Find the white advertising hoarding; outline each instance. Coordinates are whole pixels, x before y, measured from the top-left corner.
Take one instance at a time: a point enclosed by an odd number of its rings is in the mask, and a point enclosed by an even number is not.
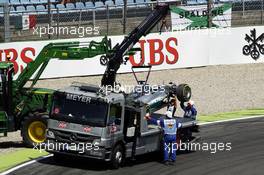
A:
[[[161,70],[168,69],[192,67],[225,64],[236,64],[247,63],[264,62],[264,45],[262,37],[264,37],[264,26],[258,26],[254,27],[247,27],[220,29],[204,30],[160,33],[153,33],[142,38],[134,47],[140,47],[142,51],[142,56],[138,53],[130,58],[127,64],[120,67],[119,73],[131,72],[131,66],[140,64],[151,65],[153,66],[152,70]],[[100,64],[100,56],[96,56],[96,57],[83,60],[62,60],[52,59],[40,78],[49,78],[73,76],[96,75],[104,73],[106,67]],[[25,68],[26,64],[35,59],[43,47],[51,41],[37,41],[35,42],[24,42],[6,43],[0,44],[0,61],[5,61],[6,55],[11,54],[11,60],[15,66],[16,74],[15,78]],[[93,40],[97,41],[101,41],[102,37],[92,37],[90,38],[83,38],[52,41],[53,42],[57,42],[78,41],[85,42]],[[113,46],[123,40],[124,36],[110,36]],[[254,38],[245,40],[246,34],[250,38],[252,34],[251,31],[255,28],[256,41],[253,42]],[[260,53],[258,57],[256,57],[256,52]]]

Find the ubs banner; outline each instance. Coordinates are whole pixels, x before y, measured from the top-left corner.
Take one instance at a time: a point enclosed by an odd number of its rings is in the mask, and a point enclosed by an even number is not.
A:
[[[142,38],[134,47],[140,47],[142,51],[134,55],[129,57],[127,64],[120,67],[119,73],[131,72],[131,65],[152,65],[154,70],[159,70],[180,68],[193,67],[212,65],[231,64],[254,63],[264,62],[264,26],[256,26],[254,27],[241,27],[233,28],[190,31],[160,33],[153,33]],[[40,78],[49,78],[73,76],[95,75],[99,75],[104,73],[106,67],[100,64],[100,55],[92,58],[88,58],[83,60],[64,60],[52,59]],[[11,58],[10,61],[14,63],[16,75],[15,78],[24,70],[27,64],[35,59],[45,45],[46,45],[51,41],[37,41],[35,42],[26,42],[6,43],[0,44],[0,61],[6,61],[6,55],[10,54]],[[89,38],[83,38],[52,41],[53,42],[63,42],[74,41],[87,42],[92,40],[97,41],[101,41],[103,37],[91,37]],[[123,40],[124,36],[110,36],[113,46]]]
[[[185,30],[200,29],[207,28],[208,24],[208,15],[207,6],[206,4],[204,5],[182,6],[172,6],[171,9],[171,13],[172,31]],[[224,4],[213,4],[212,7],[212,27],[219,28],[231,27],[231,20],[232,6],[229,2]]]

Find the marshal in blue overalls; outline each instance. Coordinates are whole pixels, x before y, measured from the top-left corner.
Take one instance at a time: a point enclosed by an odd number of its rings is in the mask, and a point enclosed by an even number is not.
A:
[[[151,123],[159,125],[163,128],[164,136],[163,142],[164,146],[164,162],[166,163],[169,161],[175,162],[176,158],[176,152],[177,146],[176,142],[177,136],[177,129],[181,127],[181,123],[178,123],[176,119],[172,118],[172,113],[171,111],[167,111],[166,114],[166,118],[164,119],[162,118],[158,120],[150,117],[147,119],[150,119]]]

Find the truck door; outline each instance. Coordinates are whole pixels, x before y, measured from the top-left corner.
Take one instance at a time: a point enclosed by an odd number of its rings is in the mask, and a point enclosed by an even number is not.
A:
[[[6,78],[5,71],[2,69],[0,69],[0,77],[1,75],[0,80],[0,133],[3,133],[5,137],[6,135],[7,137],[7,119],[6,112],[5,110],[7,105],[6,104],[5,97],[6,99]]]
[[[112,137],[115,135],[117,138],[118,136],[116,135],[120,135],[122,134],[121,129],[122,121],[121,123],[122,111],[122,107],[120,103],[116,103],[118,104],[111,104],[110,107],[109,117],[107,125],[108,127],[109,132]],[[116,137],[115,139],[117,139]]]
[[[0,81],[0,109],[1,111],[5,111],[7,108],[7,100],[6,102],[7,94],[7,79],[6,70],[4,69],[0,69],[0,77],[1,75],[0,79],[1,83]]]
[[[125,108],[124,126],[123,132],[124,134],[124,138],[126,143],[132,142],[134,141],[134,137],[137,136],[136,130],[137,132],[140,128],[140,125],[138,125],[140,113],[130,108]]]
[[[141,145],[139,141],[140,133],[140,112],[135,110],[136,109],[129,108],[125,108],[124,127],[123,131],[124,135],[124,139],[127,144],[128,149],[127,150],[127,156],[130,157],[131,155],[132,159],[133,159],[135,155],[140,154],[141,154],[142,150],[139,149],[141,148],[140,145]]]
[[[4,135],[6,135],[8,128],[8,117],[10,117],[10,122],[9,129],[10,131],[14,129],[14,124],[12,114],[12,84],[13,74],[14,70],[12,65],[11,67],[8,67],[0,69],[0,133],[4,133]]]
[[[5,111],[8,115],[11,115],[12,111],[12,82],[14,69],[12,67],[10,68],[0,69],[0,99],[0,109],[1,111]]]

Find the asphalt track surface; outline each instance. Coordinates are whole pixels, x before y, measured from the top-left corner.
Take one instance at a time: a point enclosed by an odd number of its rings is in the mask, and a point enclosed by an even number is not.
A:
[[[210,153],[210,151],[199,151],[187,153],[182,152],[177,155],[177,161],[175,165],[171,166],[166,166],[161,163],[155,153],[137,157],[136,163],[128,163],[123,167],[117,170],[112,170],[103,162],[79,159],[73,159],[65,161],[63,164],[56,164],[51,157],[21,168],[9,174],[16,175],[79,175],[95,175],[100,174],[119,175],[136,175],[158,175],[162,174],[167,175],[189,175],[193,174],[198,175],[204,175],[208,174],[219,175],[260,175],[264,174],[264,117],[259,118],[221,123],[202,126],[200,134],[202,137],[200,143],[226,142],[231,142],[232,149],[229,151],[219,151],[214,154]]]

